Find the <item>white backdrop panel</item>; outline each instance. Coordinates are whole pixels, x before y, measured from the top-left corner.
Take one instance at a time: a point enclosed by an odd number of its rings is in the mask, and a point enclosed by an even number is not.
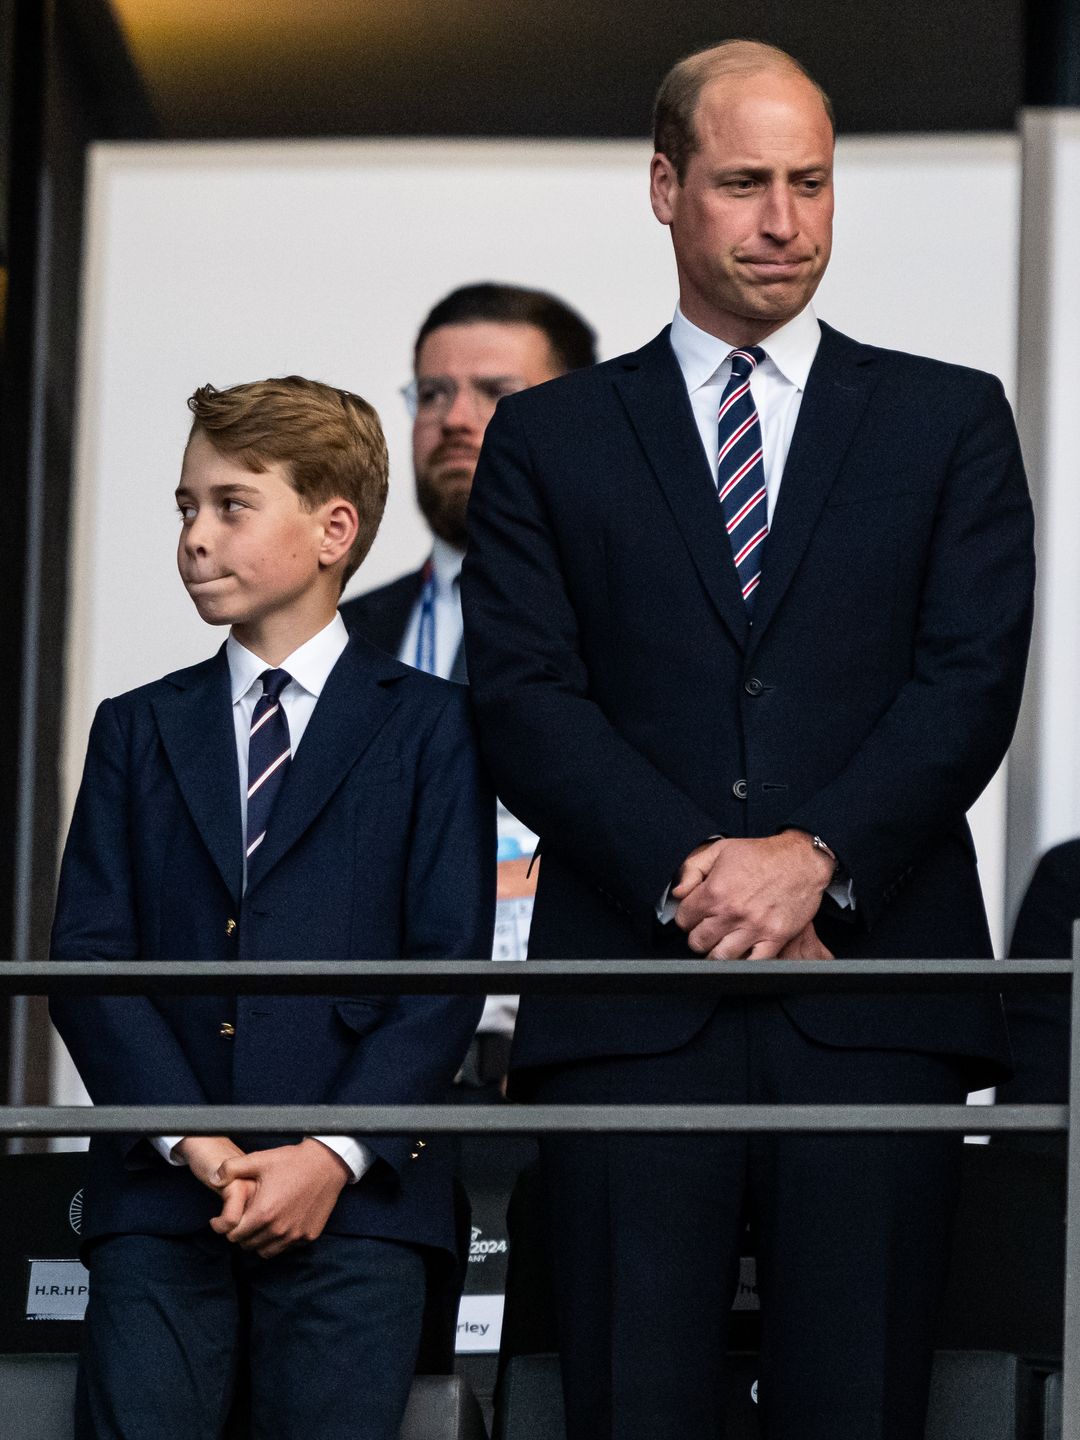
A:
[[[1077,458],[1080,453],[1080,327],[1080,271],[1077,236],[1080,232],[1080,111],[1038,108],[1023,115],[1025,185],[1020,330],[1020,425],[1035,503],[1040,576],[1032,657],[1018,739],[1021,752],[1011,778],[1009,897],[1018,901],[1033,859],[1051,845],[1080,834],[1080,748],[1077,744],[1077,714],[1080,707],[1080,572],[1076,557],[1080,520],[1080,488],[1077,484]]]

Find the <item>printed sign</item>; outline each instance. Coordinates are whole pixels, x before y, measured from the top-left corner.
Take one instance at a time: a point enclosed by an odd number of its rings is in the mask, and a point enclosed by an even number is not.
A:
[[[26,1319],[34,1320],[81,1321],[84,1316],[89,1290],[89,1273],[78,1259],[29,1259],[29,1279],[26,1307]]]
[[[505,1297],[501,1294],[467,1295],[462,1296],[458,1312],[456,1350],[457,1354],[497,1353],[500,1341]]]
[[[469,1264],[485,1264],[491,1256],[500,1256],[505,1257],[508,1253],[508,1242],[505,1236],[493,1237],[486,1237],[483,1231],[479,1226],[474,1224],[471,1228],[471,1236],[469,1256]]]

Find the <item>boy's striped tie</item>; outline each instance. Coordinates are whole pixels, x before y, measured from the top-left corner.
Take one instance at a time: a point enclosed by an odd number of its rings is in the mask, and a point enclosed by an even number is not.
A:
[[[265,837],[272,806],[286,774],[291,758],[291,745],[287,720],[280,698],[282,691],[292,678],[286,670],[269,668],[262,675],[263,692],[253,711],[248,750],[247,833],[246,857],[250,859]]]

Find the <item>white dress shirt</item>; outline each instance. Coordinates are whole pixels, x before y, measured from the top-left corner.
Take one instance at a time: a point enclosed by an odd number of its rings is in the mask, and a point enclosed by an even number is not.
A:
[[[334,620],[282,661],[280,667],[292,676],[280,695],[288,724],[292,754],[297,751],[327,678],[348,644],[349,634],[339,613]],[[247,830],[247,767],[251,717],[262,690],[260,677],[269,667],[265,661],[243,646],[231,634],[226,641],[239,776],[242,829],[242,853],[246,854]],[[341,1156],[351,1172],[351,1183],[357,1183],[375,1159],[369,1148],[351,1136],[317,1136],[313,1137]],[[184,1136],[154,1137],[152,1143],[171,1164],[181,1166],[187,1162],[174,1151]],[[246,857],[243,876],[246,888]]]
[[[820,326],[810,305],[760,343],[766,355],[751,374],[750,386],[761,426],[768,522],[771,527],[785,467],[807,380],[820,342]],[[685,317],[677,305],[671,326],[670,342],[685,382],[705,455],[715,483],[718,471],[718,415],[721,398],[731,374],[730,352],[740,347],[700,329]],[[855,905],[850,882],[841,881],[829,887],[827,892],[842,908]],[[657,906],[657,916],[664,924],[672,919],[678,904],[670,899],[670,885]],[[766,539],[761,569],[768,570],[768,543]]]
[[[448,679],[463,638],[463,623],[458,582],[464,553],[435,535],[432,550],[434,587],[435,674]],[[414,605],[397,656],[403,663],[418,668],[417,648],[422,608],[422,593]]]
[[[750,385],[761,427],[769,525],[771,526],[784,470],[807,379],[820,342],[820,326],[810,305],[761,343],[766,357],[751,374]],[[671,325],[670,342],[683,375],[706,456],[714,481],[718,470],[718,415],[721,398],[731,374],[730,352],[738,347],[697,328],[677,308]]]

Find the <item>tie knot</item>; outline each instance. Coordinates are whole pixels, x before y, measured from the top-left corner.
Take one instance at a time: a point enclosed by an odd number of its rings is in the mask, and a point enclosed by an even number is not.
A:
[[[261,677],[263,688],[263,697],[268,698],[274,702],[278,701],[283,690],[293,677],[284,669],[268,669],[262,673]]]
[[[745,347],[731,352],[729,356],[732,368],[732,374],[741,379],[745,379],[749,377],[757,366],[765,357],[765,352],[759,347]]]

